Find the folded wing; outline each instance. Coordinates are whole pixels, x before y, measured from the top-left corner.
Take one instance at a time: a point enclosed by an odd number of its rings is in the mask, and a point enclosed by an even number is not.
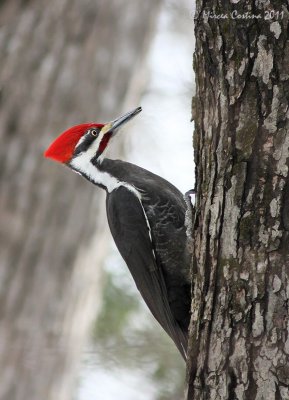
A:
[[[149,224],[144,212],[141,202],[135,194],[125,187],[120,187],[107,195],[107,212],[108,220],[111,232],[116,244],[132,275],[137,287],[150,310],[160,324],[173,340],[178,348],[184,359],[186,359],[187,339],[187,334],[183,331],[174,317],[170,308],[167,291],[163,274],[161,267],[157,264],[154,254],[154,244],[151,237]]]

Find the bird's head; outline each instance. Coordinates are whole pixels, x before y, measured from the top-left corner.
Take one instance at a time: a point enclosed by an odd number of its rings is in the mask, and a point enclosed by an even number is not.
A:
[[[105,124],[93,123],[86,123],[74,126],[64,132],[54,141],[52,143],[44,153],[45,157],[50,158],[54,160],[71,166],[74,160],[81,156],[90,161],[93,160],[97,161],[107,148],[110,141],[117,131],[127,122],[139,113],[141,112],[141,107],[139,107],[110,122]]]

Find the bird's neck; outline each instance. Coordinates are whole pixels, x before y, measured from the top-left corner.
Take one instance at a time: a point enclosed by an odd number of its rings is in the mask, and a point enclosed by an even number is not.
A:
[[[100,163],[96,162],[92,163],[90,158],[87,157],[86,154],[84,154],[77,157],[71,161],[70,166],[74,171],[80,174],[93,183],[98,186],[110,192],[120,186],[120,181],[114,176],[110,173],[106,171],[102,168],[100,168]]]

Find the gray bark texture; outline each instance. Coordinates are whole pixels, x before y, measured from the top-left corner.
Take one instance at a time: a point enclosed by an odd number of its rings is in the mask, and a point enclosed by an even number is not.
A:
[[[195,25],[196,43],[194,66],[196,73],[196,95],[193,112],[195,121],[194,140],[197,188],[193,239],[193,287],[192,316],[190,330],[187,398],[191,400],[254,400],[289,399],[289,343],[288,326],[289,276],[289,108],[289,69],[288,2],[253,1],[197,0]],[[249,13],[262,16],[254,19],[234,19],[229,16],[234,9],[239,14]],[[267,11],[283,11],[283,17],[266,20]],[[227,15],[228,19],[207,18],[203,11]]]
[[[75,371],[88,330],[99,304],[99,266],[103,258],[106,241],[106,225],[102,193],[70,171],[43,158],[42,153],[55,136],[73,124],[90,121],[105,121],[121,112],[125,101],[133,106],[128,99],[132,92],[131,82],[139,75],[161,1],[149,0],[75,0],[27,1],[7,0],[0,3],[0,191],[0,369],[1,373],[0,400],[71,400]]]

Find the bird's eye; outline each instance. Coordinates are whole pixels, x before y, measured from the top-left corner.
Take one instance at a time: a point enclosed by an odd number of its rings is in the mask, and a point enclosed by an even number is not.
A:
[[[91,129],[90,132],[92,136],[97,137],[99,133],[98,130],[94,129]]]

